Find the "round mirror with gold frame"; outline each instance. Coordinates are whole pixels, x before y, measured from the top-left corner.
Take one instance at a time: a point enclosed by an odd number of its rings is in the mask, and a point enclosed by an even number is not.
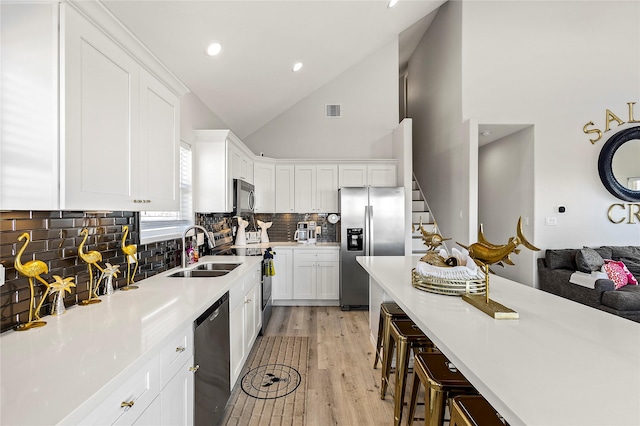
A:
[[[638,126],[620,131],[609,139],[603,146],[599,156],[598,165],[598,169],[601,181],[607,190],[613,195],[622,200],[633,202],[640,202],[640,190],[638,187],[640,180],[640,126]]]

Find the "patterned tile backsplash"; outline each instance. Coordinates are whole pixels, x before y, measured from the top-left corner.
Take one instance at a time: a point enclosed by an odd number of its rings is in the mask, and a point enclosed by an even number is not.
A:
[[[49,283],[53,282],[53,274],[65,278],[72,277],[76,286],[65,296],[64,303],[68,307],[88,298],[89,280],[88,266],[78,256],[78,247],[82,240],[81,229],[88,228],[89,237],[85,243],[86,251],[95,250],[102,254],[102,262],[120,266],[120,272],[112,283],[118,288],[125,286],[127,263],[121,248],[124,224],[129,226],[129,233],[124,244],[136,244],[139,266],[134,280],[138,281],[180,265],[181,259],[181,239],[176,239],[143,245],[139,245],[139,218],[136,212],[122,212],[100,213],[65,211],[0,211],[0,262],[5,268],[5,283],[0,289],[0,333],[28,321],[30,296],[29,280],[15,269],[13,261],[25,243],[17,239],[26,231],[31,239],[21,255],[22,264],[32,260],[44,261],[49,271],[41,277]],[[274,222],[268,233],[271,242],[292,241],[298,221],[315,221],[323,230],[317,238],[318,242],[339,242],[340,224],[332,225],[326,219],[327,214],[255,214],[255,221]],[[215,232],[236,225],[235,219],[223,214],[195,214],[196,223]],[[46,288],[34,279],[35,306],[39,304]],[[43,317],[49,314],[53,297],[49,295],[42,305],[40,313]],[[253,221],[250,217],[249,230],[253,230]],[[256,222],[254,230],[260,230]]]
[[[52,283],[54,274],[64,278],[71,277],[76,285],[64,300],[66,307],[74,305],[88,297],[89,275],[87,265],[78,256],[78,247],[84,237],[79,233],[86,227],[90,235],[85,243],[86,251],[96,250],[102,254],[102,265],[107,262],[120,266],[120,272],[112,283],[118,288],[125,286],[127,265],[122,251],[123,225],[128,225],[130,231],[125,243],[138,245],[137,249],[139,267],[133,280],[138,281],[179,265],[181,241],[177,239],[144,245],[138,244],[138,214],[131,212],[95,213],[63,211],[10,211],[0,213],[0,262],[5,268],[6,283],[0,288],[0,332],[9,330],[18,324],[28,322],[30,294],[29,281],[14,268],[14,259],[25,243],[17,238],[25,232],[29,234],[31,240],[22,254],[21,261],[39,260],[45,262],[49,272],[42,275],[43,280]],[[36,307],[45,289],[38,281],[34,279],[35,301]],[[43,304],[40,312],[42,316],[49,314],[53,297],[49,296]]]

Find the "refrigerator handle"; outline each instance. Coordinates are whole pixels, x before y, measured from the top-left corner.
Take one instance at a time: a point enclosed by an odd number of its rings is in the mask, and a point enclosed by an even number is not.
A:
[[[370,232],[369,228],[370,224],[369,215],[369,206],[365,206],[364,209],[365,209],[364,228],[364,253],[365,257],[370,255],[369,248],[369,244]]]
[[[374,229],[373,210],[373,206],[369,206],[369,215],[368,219],[369,225],[369,248],[370,256],[374,256]]]

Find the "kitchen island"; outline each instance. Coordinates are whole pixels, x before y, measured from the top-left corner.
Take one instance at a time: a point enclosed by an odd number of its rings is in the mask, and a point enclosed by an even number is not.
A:
[[[0,424],[10,425],[81,424],[105,399],[152,360],[164,346],[170,345],[186,330],[192,329],[192,322],[226,292],[242,284],[244,277],[260,268],[261,256],[240,256],[210,257],[204,256],[199,262],[243,263],[224,277],[192,278],[167,277],[180,268],[165,272],[136,283],[140,289],[129,291],[116,291],[112,296],[100,296],[101,303],[88,306],[72,306],[63,316],[43,316],[46,326],[21,332],[11,331],[4,333],[0,338]]]
[[[411,272],[420,256],[390,257],[363,257],[356,259],[370,275],[371,319],[379,316],[379,301],[395,301],[511,425],[640,425],[640,324],[538,290],[497,276],[491,275],[490,297],[494,300],[518,312],[520,319],[495,320],[457,297],[429,293],[412,287]]]

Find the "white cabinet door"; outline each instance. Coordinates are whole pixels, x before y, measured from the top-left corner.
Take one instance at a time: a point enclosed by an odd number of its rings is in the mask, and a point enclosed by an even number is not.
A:
[[[0,210],[59,210],[58,127],[58,3],[3,2],[0,17],[0,50],[2,54],[2,88],[0,92],[0,102],[2,109],[0,116],[1,141],[0,146]]]
[[[179,201],[179,138],[180,106],[179,99],[165,86],[147,72],[141,69],[140,74],[141,97],[140,120],[140,143],[138,155],[139,160],[137,169],[139,182],[139,197],[144,203],[143,210],[152,210],[175,211],[180,210]]]
[[[134,175],[139,164],[138,148],[139,138],[139,64],[101,31],[83,18],[70,7],[66,7],[64,78],[63,85],[65,104],[63,146],[61,160],[64,173],[61,184],[61,208],[69,209],[133,210],[140,207],[133,202],[139,189]]]
[[[248,291],[245,297],[245,327],[244,336],[245,354],[248,355],[257,337],[260,330],[261,320],[261,300],[260,287],[259,283],[255,283]]]
[[[315,254],[301,253],[297,252],[294,255],[294,272],[293,295],[293,299],[316,299],[316,258]]]
[[[293,165],[276,165],[275,171],[276,177],[276,187],[275,210],[276,213],[293,213],[295,209],[295,174]]]
[[[133,423],[123,422],[116,422],[116,424],[122,424],[126,425],[130,424],[136,426],[155,426],[161,424],[162,420],[161,405],[161,398],[158,396],[144,411]]]
[[[324,299],[335,300],[339,299],[339,262],[333,261],[327,261],[317,260],[317,299]]]
[[[316,165],[295,165],[295,177],[294,181],[295,189],[295,212],[300,213],[308,213],[316,211],[316,193],[317,189],[316,172]]]
[[[233,179],[239,179],[253,184],[253,162],[234,142],[230,141],[229,149],[231,158],[231,174]]]
[[[338,212],[338,169],[337,165],[317,165],[316,170],[316,212],[323,213]]]
[[[244,364],[244,335],[245,325],[244,302],[242,302],[231,310],[229,319],[230,323],[230,368],[231,380],[230,385],[232,390]]]
[[[369,164],[367,171],[367,181],[369,186],[383,187],[385,186],[392,187],[396,186],[397,178],[397,166],[394,164]]]
[[[195,130],[196,143],[193,156],[194,164],[194,211],[208,213],[215,213],[232,212],[233,202],[231,169],[232,157],[228,149],[227,132],[220,130]]]
[[[179,370],[163,389],[160,394],[161,402],[161,425],[168,426],[193,425],[194,413],[194,372],[189,369],[193,366],[193,357],[181,366]]]
[[[255,186],[255,204],[254,211],[257,213],[274,213],[276,210],[276,176],[275,165],[272,163],[265,163],[257,162],[254,164]]]
[[[363,187],[367,185],[367,164],[341,164],[338,166],[339,170],[339,187]]]
[[[273,301],[280,300],[289,300],[293,299],[293,249],[288,249],[277,247],[274,259],[274,265],[276,273],[272,278],[272,295]]]

